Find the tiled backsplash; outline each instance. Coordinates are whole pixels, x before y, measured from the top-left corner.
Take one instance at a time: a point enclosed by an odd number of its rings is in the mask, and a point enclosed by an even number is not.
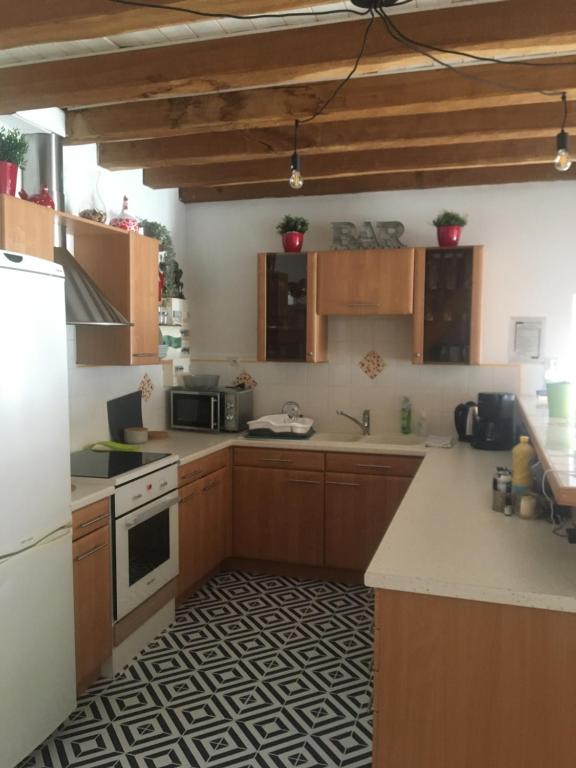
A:
[[[165,427],[165,409],[166,395],[163,389],[161,366],[150,366],[94,367],[76,366],[75,328],[68,326],[68,353],[71,450],[79,450],[92,443],[110,439],[106,403],[110,399],[136,391],[147,373],[153,386],[152,391],[147,384],[150,396],[147,401],[143,399],[143,424],[150,428],[160,429]]]
[[[462,401],[476,398],[479,391],[500,391],[519,392],[519,366],[416,366],[411,363],[411,318],[329,318],[328,363],[312,365],[302,363],[214,362],[192,362],[192,373],[219,372],[222,385],[228,385],[245,371],[255,379],[255,415],[278,413],[286,400],[297,400],[305,414],[315,419],[317,430],[351,432],[358,429],[354,424],[336,414],[336,410],[344,410],[358,417],[365,407],[371,410],[373,432],[399,432],[401,399],[406,395],[412,400],[414,429],[421,410],[426,413],[429,431],[438,434],[454,433],[453,414],[455,406]],[[360,363],[371,351],[380,356],[386,365],[373,379],[360,367]]]

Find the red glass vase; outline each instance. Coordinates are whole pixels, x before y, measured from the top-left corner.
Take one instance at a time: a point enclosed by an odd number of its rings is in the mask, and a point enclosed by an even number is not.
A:
[[[300,232],[296,232],[287,232],[282,234],[282,238],[283,246],[285,252],[301,252],[303,244],[304,234]]]
[[[0,193],[15,196],[16,192],[17,175],[18,171],[18,165],[5,161],[0,161]]]
[[[441,247],[456,247],[459,243],[461,235],[461,226],[439,226],[437,229],[437,233],[438,245]]]

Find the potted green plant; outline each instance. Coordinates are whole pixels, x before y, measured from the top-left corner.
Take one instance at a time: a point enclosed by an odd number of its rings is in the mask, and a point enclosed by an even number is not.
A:
[[[28,149],[28,143],[22,133],[17,129],[10,130],[6,128],[0,127],[0,193],[15,196],[17,179],[18,167],[25,167],[25,160]]]
[[[282,235],[283,248],[285,252],[300,252],[303,244],[304,233],[309,229],[309,223],[305,218],[297,216],[285,215],[276,227],[277,232]]]
[[[440,247],[453,247],[458,246],[461,234],[461,228],[467,224],[467,217],[451,211],[443,211],[433,220],[433,224],[437,229],[437,233],[438,243]]]

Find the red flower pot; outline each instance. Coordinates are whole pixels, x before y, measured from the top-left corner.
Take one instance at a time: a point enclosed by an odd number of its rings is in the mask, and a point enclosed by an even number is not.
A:
[[[16,192],[17,175],[18,171],[18,165],[5,161],[0,161],[0,193],[15,196]]]
[[[287,232],[282,234],[282,240],[285,253],[286,252],[299,252],[302,250],[304,234],[300,232],[296,232]]]
[[[461,234],[461,226],[439,226],[437,229],[437,233],[438,245],[441,247],[453,247],[458,246]]]

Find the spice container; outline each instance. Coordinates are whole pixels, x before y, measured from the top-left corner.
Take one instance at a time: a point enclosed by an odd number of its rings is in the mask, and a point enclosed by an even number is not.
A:
[[[512,515],[512,476],[510,470],[505,467],[498,467],[493,478],[493,497],[492,510],[503,513],[506,515]]]

